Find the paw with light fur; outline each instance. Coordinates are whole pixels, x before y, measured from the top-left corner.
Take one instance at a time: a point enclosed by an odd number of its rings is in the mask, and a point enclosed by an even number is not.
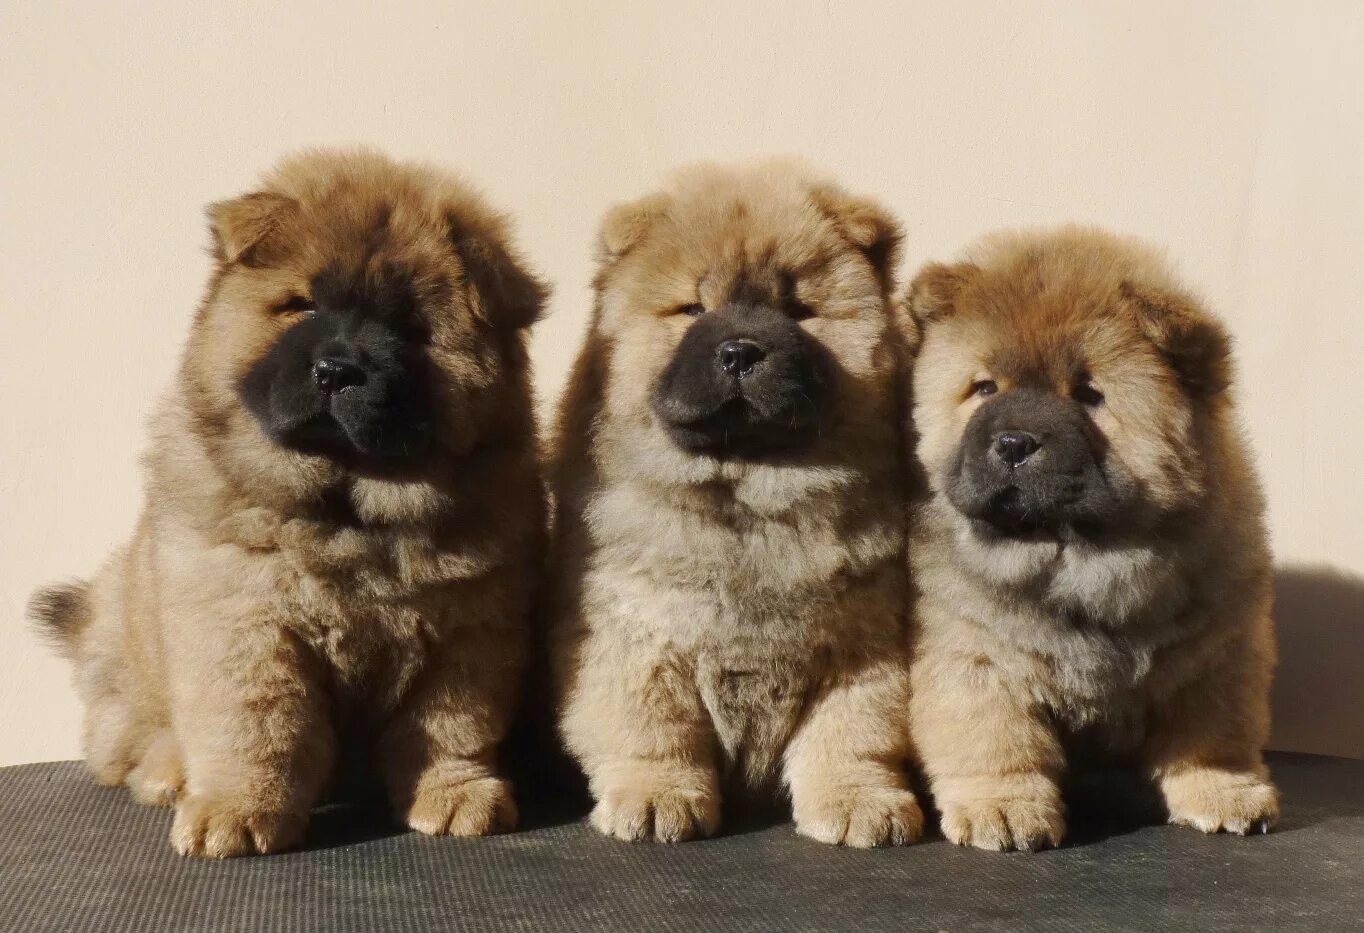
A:
[[[302,839],[307,819],[307,815],[254,808],[249,801],[201,795],[189,795],[177,805],[171,833],[171,844],[180,855],[213,858],[225,858],[278,852],[295,846]]]
[[[184,772],[179,747],[168,731],[162,733],[152,742],[139,763],[124,779],[136,803],[148,806],[172,807],[184,784]]]
[[[1277,823],[1280,811],[1278,790],[1272,784],[1254,772],[1239,772],[1205,768],[1197,768],[1163,778],[1161,784],[1171,823],[1190,826],[1206,833],[1226,832],[1242,835],[1267,833]]]
[[[1065,834],[1064,808],[1059,795],[986,797],[956,800],[940,798],[938,802],[941,809],[941,831],[950,842],[993,851],[1032,851],[1059,846]]]
[[[794,795],[794,812],[796,832],[822,843],[859,848],[906,845],[918,841],[922,835],[924,819],[915,795],[908,790],[891,786],[832,786],[816,793],[806,792]]]
[[[424,834],[468,837],[489,835],[508,831],[514,828],[518,813],[509,784],[505,781],[491,776],[462,780],[453,780],[442,782],[424,782],[418,789],[405,815],[407,825]]]
[[[591,815],[592,824],[608,836],[627,841],[652,841],[674,843],[712,835],[720,825],[720,798],[715,788],[664,779],[652,780],[637,778],[605,789]]]

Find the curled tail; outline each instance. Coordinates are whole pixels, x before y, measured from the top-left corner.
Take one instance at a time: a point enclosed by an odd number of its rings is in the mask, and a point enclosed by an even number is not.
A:
[[[28,603],[27,616],[39,634],[51,643],[62,655],[73,655],[77,638],[93,618],[89,597],[90,583],[78,580],[48,585],[35,591]]]

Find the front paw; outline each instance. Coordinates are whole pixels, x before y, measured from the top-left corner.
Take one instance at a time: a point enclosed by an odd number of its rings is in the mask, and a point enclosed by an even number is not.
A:
[[[508,782],[495,777],[486,777],[438,782],[422,782],[405,814],[405,821],[409,827],[427,835],[482,836],[508,831],[515,827],[517,810]]]
[[[296,845],[302,838],[306,823],[306,814],[287,813],[263,810],[251,806],[249,801],[192,794],[177,805],[171,833],[171,844],[180,855],[213,858],[222,858],[278,852]]]
[[[1196,768],[1163,779],[1162,786],[1171,823],[1190,826],[1209,834],[1223,831],[1242,835],[1267,833],[1277,822],[1280,814],[1278,791],[1273,785],[1254,772],[1241,772]]]
[[[918,841],[923,831],[923,814],[914,794],[907,790],[891,786],[834,786],[815,791],[805,790],[795,796],[793,808],[796,832],[824,843],[859,848],[906,845]]]
[[[591,815],[593,825],[607,835],[627,841],[680,842],[713,834],[720,822],[720,799],[715,786],[637,775],[633,779],[609,786],[602,793]]]
[[[1034,851],[1060,845],[1065,833],[1064,808],[1058,793],[1021,796],[998,796],[954,799],[940,796],[938,803],[941,809],[941,831],[950,842],[993,851]]]

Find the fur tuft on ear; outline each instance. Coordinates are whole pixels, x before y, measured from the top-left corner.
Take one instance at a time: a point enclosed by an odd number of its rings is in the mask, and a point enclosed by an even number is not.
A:
[[[213,203],[207,209],[213,242],[213,255],[221,265],[239,263],[249,266],[263,265],[269,261],[272,234],[279,228],[281,221],[298,205],[292,198],[270,192],[254,192],[240,197]]]
[[[900,223],[884,206],[872,199],[853,195],[834,185],[818,185],[811,190],[811,198],[821,211],[837,225],[847,239],[865,254],[887,287],[892,280],[903,233]]]
[[[1232,379],[1231,339],[1223,325],[1210,314],[1189,294],[1173,289],[1125,281],[1120,286],[1121,293],[1135,312],[1140,327],[1170,364],[1188,392],[1198,396],[1213,396],[1227,389]]]
[[[644,237],[655,221],[665,214],[671,201],[669,194],[657,193],[635,201],[615,205],[608,211],[601,224],[598,239],[598,258],[600,262],[607,263],[613,262],[634,248]]]
[[[503,244],[500,234],[462,226],[458,218],[452,217],[450,221],[452,242],[463,268],[469,287],[471,303],[476,314],[497,329],[519,330],[531,326],[540,318],[550,289],[535,276],[525,269],[520,259]]]
[[[968,262],[947,264],[933,262],[926,265],[918,272],[908,289],[904,303],[905,310],[920,327],[951,315],[956,300],[961,291],[980,271],[976,265]]]

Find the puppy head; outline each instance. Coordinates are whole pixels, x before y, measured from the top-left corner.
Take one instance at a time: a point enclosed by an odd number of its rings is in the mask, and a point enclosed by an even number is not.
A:
[[[438,473],[440,466],[472,449],[495,421],[494,413],[525,379],[523,331],[539,314],[545,290],[521,265],[506,242],[505,223],[460,182],[431,169],[396,163],[374,153],[320,152],[293,157],[268,176],[259,191],[209,207],[216,273],[194,326],[186,364],[189,399],[197,429],[221,461],[248,488],[289,498],[312,498],[347,475],[405,482]]]
[[[1151,528],[1163,518],[1196,507],[1204,497],[1208,418],[1222,403],[1230,377],[1229,340],[1222,327],[1170,279],[1158,257],[1139,244],[1096,231],[1069,228],[1045,235],[1005,235],[986,241],[966,262],[925,267],[912,284],[906,302],[911,341],[919,343],[913,381],[920,458],[936,491],[945,497],[978,541],[1053,540]]]
[[[614,209],[606,218],[600,236],[596,336],[607,347],[607,419],[618,428],[622,455],[654,478],[690,480],[768,463],[798,461],[832,442],[840,425],[864,422],[884,412],[890,361],[882,342],[887,324],[886,294],[899,237],[898,225],[878,206],[810,177],[793,164],[766,163],[747,167],[698,166],[680,173],[665,191]]]

